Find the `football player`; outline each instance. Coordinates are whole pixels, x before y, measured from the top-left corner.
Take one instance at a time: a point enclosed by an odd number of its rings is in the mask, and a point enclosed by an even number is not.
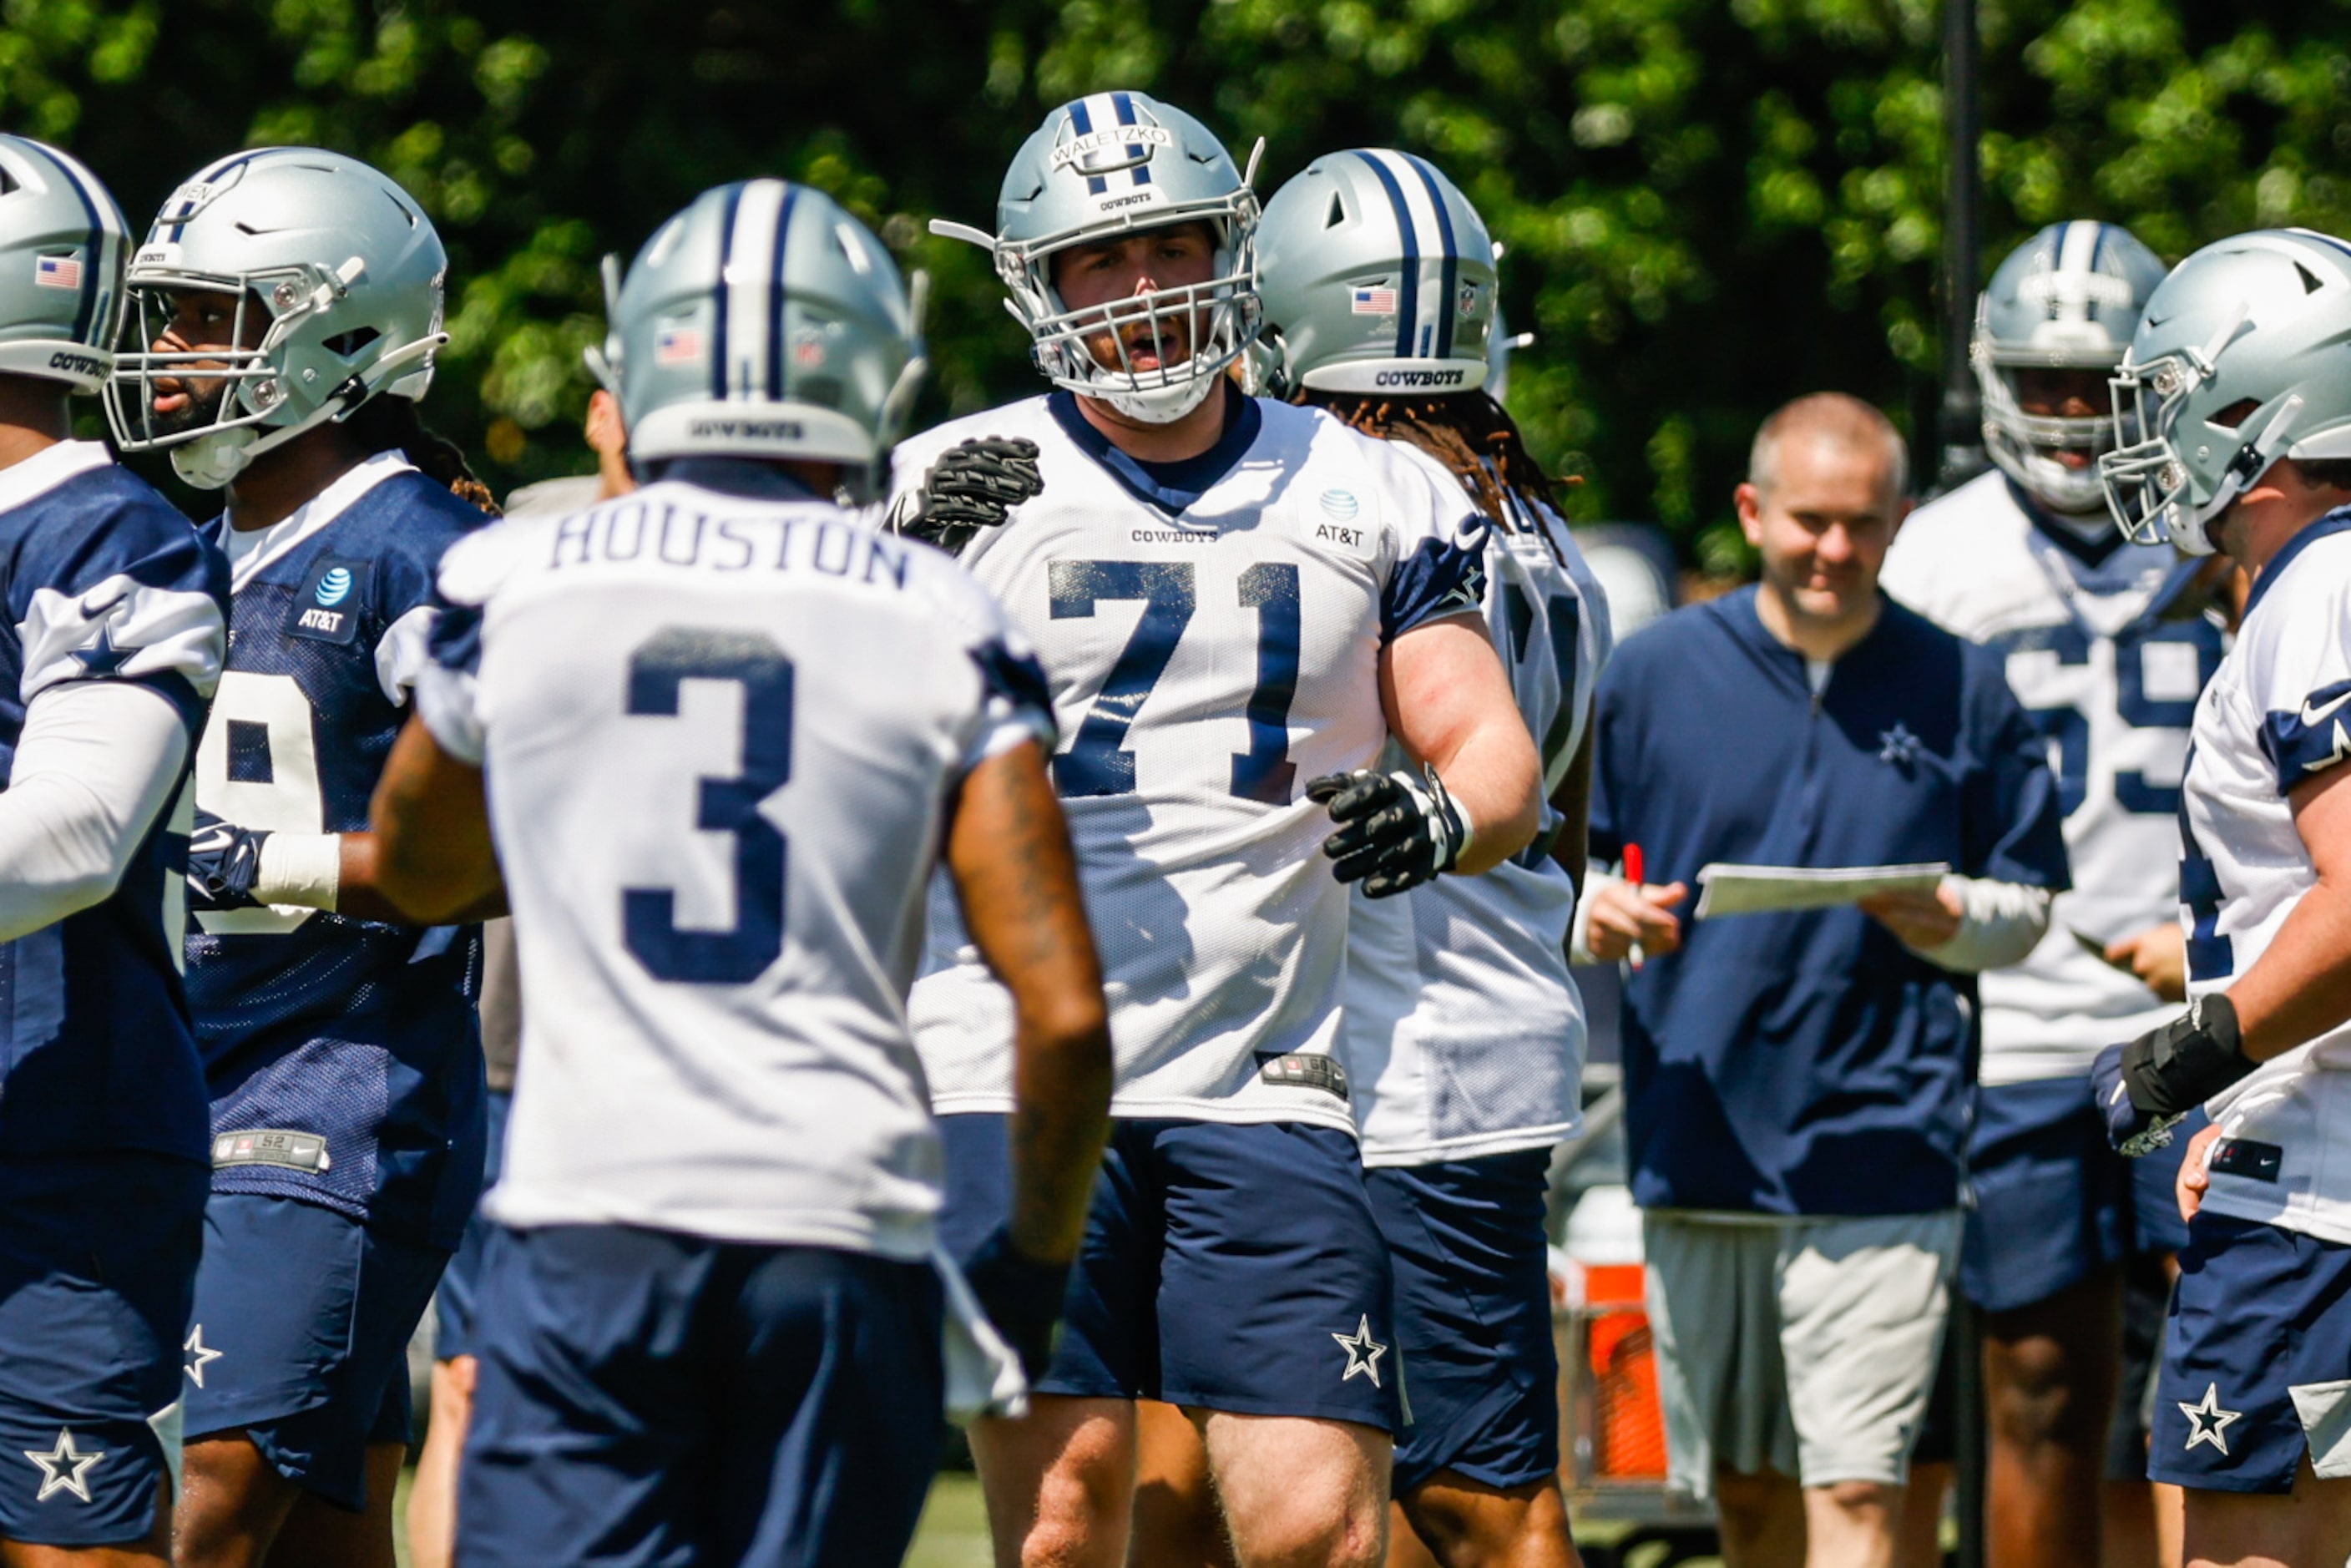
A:
[[[1479,526],[1419,461],[1320,412],[1244,396],[1225,373],[1256,332],[1255,193],[1219,142],[1194,117],[1137,93],[1114,90],[1057,107],[1017,153],[1002,184],[997,234],[934,225],[989,248],[1054,392],[938,428],[899,449],[897,521],[917,532],[964,536],[963,559],[1040,649],[1067,744],[1053,758],[1116,1010],[1116,1123],[1079,1265],[1068,1282],[1069,1323],[1028,1420],[987,1423],[974,1435],[999,1563],[1117,1563],[1128,1536],[1136,1398],[1181,1406],[1200,1431],[1238,1562],[1366,1563],[1382,1556],[1398,1377],[1386,1257],[1365,1191],[1337,1038],[1350,881],[1385,896],[1444,873],[1489,871],[1531,841],[1539,810],[1537,758],[1479,615]],[[940,909],[913,1010],[935,1104],[948,1114],[952,1241],[967,1247],[990,1226],[1008,1100],[1007,1001]],[[1412,765],[1372,770],[1393,733]]]
[[[2157,1024],[2184,995],[2174,850],[2179,780],[2195,697],[2220,662],[2221,629],[2203,611],[2202,561],[2121,538],[2107,516],[2095,460],[2115,442],[2105,384],[2165,268],[2123,228],[2081,220],[2047,226],[2003,261],[1980,300],[1972,348],[1994,470],[1913,513],[1896,536],[1880,582],[1888,592],[1951,631],[2003,650],[2008,681],[2050,742],[2074,883],[2046,935],[2022,965],[1982,975],[1980,1092],[1967,1158],[1973,1194],[1961,1256],[1961,1287],[1984,1313],[1993,1560],[2005,1568],[2053,1568],[2097,1560],[2101,1511],[2083,1502],[2101,1489],[2121,1353],[2125,1259],[2133,1249],[2168,1255],[2184,1243],[2170,1188],[2176,1160],[2129,1164],[2110,1151],[2088,1086],[2091,1060],[2105,1041]]]
[[[225,490],[226,510],[206,528],[232,563],[231,654],[195,765],[199,821],[189,864],[197,903],[188,978],[212,1094],[214,1189],[187,1349],[188,1493],[176,1525],[183,1565],[279,1561],[377,1562],[389,1548],[392,1493],[409,1433],[405,1347],[477,1193],[483,1156],[483,1073],[472,995],[478,945],[473,925],[413,926],[373,886],[366,805],[424,662],[433,568],[445,547],[483,522],[483,492],[454,449],[420,430],[415,413],[440,345],[445,255],[430,222],[408,193],[373,169],[334,152],[288,147],[242,153],[208,164],[170,197],[129,267],[127,341],[106,400],[118,438],[129,449],[168,449],[175,471],[198,487]]]
[[[208,1148],[203,1075],[178,969],[189,765],[225,651],[226,565],[150,486],[114,465],[102,444],[73,440],[68,394],[95,392],[108,372],[129,239],[120,208],[92,174],[63,152],[21,137],[0,135],[0,667],[8,673],[0,703],[0,983],[8,999],[0,1021],[0,1555],[14,1563],[165,1563],[180,1437],[180,1352],[202,1239]]]
[[[580,513],[522,517],[464,542],[444,563],[439,656],[376,800],[385,870],[403,905],[453,915],[510,885],[526,1001],[521,1071],[475,1327],[481,1374],[460,1487],[458,1560],[470,1563],[704,1563],[871,1568],[904,1555],[934,1469],[943,1379],[943,1276],[933,1265],[939,1154],[903,1007],[921,956],[925,884],[941,855],[976,943],[1014,998],[1017,1155],[1011,1216],[992,1253],[1061,1268],[1076,1249],[1107,1122],[1111,1059],[1100,975],[1045,755],[1052,727],[1043,679],[987,593],[938,552],[867,528],[828,499],[884,449],[922,369],[912,311],[887,252],[821,192],[763,179],[711,190],[651,237],[622,287],[609,343],[642,490]],[[970,1281],[991,1311],[1017,1322],[1026,1272],[981,1261]]]
[[[1611,646],[1606,605],[1553,504],[1553,487],[1485,384],[1497,308],[1494,250],[1479,214],[1445,174],[1409,152],[1362,149],[1320,157],[1269,201],[1260,228],[1259,282],[1280,383],[1299,400],[1435,462],[1485,521],[1486,618],[1530,733],[1539,738],[1546,803],[1535,841],[1483,876],[1439,878],[1395,899],[1357,897],[1351,916],[1342,1054],[1358,1119],[1372,1203],[1395,1270],[1396,1332],[1408,1354],[1412,1423],[1396,1446],[1393,1490],[1413,1528],[1443,1564],[1574,1563],[1559,1483],[1557,1377],[1543,1220],[1551,1149],[1579,1129],[1585,1019],[1565,956],[1583,859],[1592,762],[1584,744],[1594,684]],[[1365,290],[1413,296],[1416,323],[1358,308]]]
[[[2167,539],[2192,557],[2222,551],[2248,573],[2254,586],[2235,642],[2196,706],[2180,811],[2180,898],[2191,1001],[2188,1013],[2097,1057],[2096,1094],[2117,1147],[2142,1153],[2200,1103],[2214,1122],[2189,1148],[2182,1209],[2191,1211],[2154,1406],[2149,1476],[2184,1487],[2187,1561],[2335,1568],[2351,1550],[2351,739],[2341,713],[2351,694],[2351,378],[2341,346],[2351,334],[2351,245],[2308,231],[2262,231],[2221,241],[2190,256],[2154,291],[2113,386],[2120,447],[2100,458],[2099,474],[2116,517],[2135,543]]]

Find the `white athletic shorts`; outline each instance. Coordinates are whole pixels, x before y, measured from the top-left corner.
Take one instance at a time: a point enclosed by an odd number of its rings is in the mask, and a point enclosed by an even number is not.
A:
[[[1716,1471],[1793,1475],[1808,1487],[1854,1480],[1902,1484],[1934,1380],[1962,1230],[1960,1210],[1904,1216],[1804,1218],[1661,1210],[1644,1214],[1646,1294],[1674,1486],[1703,1500],[1712,1496]]]

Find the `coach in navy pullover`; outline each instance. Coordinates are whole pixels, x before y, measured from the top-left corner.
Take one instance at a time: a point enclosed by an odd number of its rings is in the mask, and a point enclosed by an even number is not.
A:
[[[1593,862],[1619,860],[1636,843],[1646,865],[1649,957],[1629,983],[1622,1033],[1634,1197],[1644,1208],[1822,1216],[1919,1214],[1956,1208],[1975,1058],[1973,970],[2016,960],[2045,927],[2047,895],[2068,885],[2058,800],[2044,743],[2006,685],[1999,658],[1882,598],[1874,582],[1885,539],[1857,553],[1815,530],[1819,549],[1761,538],[1767,583],[1676,612],[1623,644],[1600,686],[1592,827]],[[1683,923],[1666,912],[1709,862],[1823,868],[1947,861],[1955,873],[1937,894],[1823,911],[1740,915]],[[1865,632],[1831,662],[1811,660],[1770,627],[1758,591],[1851,605]],[[1833,414],[1852,418],[1850,400],[1811,399]]]

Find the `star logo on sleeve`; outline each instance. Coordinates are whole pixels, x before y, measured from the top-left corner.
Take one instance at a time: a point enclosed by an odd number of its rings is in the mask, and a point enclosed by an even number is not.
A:
[[[1881,732],[1878,759],[1895,767],[1907,768],[1917,760],[1923,748],[1923,742],[1898,720],[1890,729]]]
[[[1346,1354],[1347,1362],[1342,1379],[1343,1384],[1359,1375],[1365,1376],[1377,1387],[1381,1386],[1378,1363],[1390,1348],[1374,1341],[1370,1333],[1367,1314],[1360,1316],[1358,1331],[1353,1336],[1333,1332],[1331,1336]]]
[[[204,1369],[211,1362],[221,1358],[225,1353],[204,1345],[202,1337],[204,1325],[197,1323],[193,1326],[192,1332],[183,1344],[183,1349],[192,1357],[184,1365],[185,1374],[200,1389],[205,1386]]]
[[[114,643],[112,624],[101,627],[99,637],[90,643],[73,651],[71,655],[81,666],[84,674],[90,677],[112,676],[139,651],[135,648],[120,648]]]
[[[2189,1432],[2185,1443],[2185,1449],[2192,1450],[2201,1444],[2209,1443],[2226,1458],[2230,1452],[2224,1434],[2228,1427],[2241,1418],[2241,1412],[2224,1409],[2220,1406],[2216,1384],[2209,1383],[2206,1393],[2200,1401],[2193,1405],[2183,1401],[2175,1401],[2176,1406],[2189,1422]]]
[[[42,1470],[43,1478],[36,1501],[45,1501],[58,1490],[68,1492],[84,1503],[93,1500],[88,1480],[89,1472],[107,1456],[106,1451],[81,1452],[76,1448],[70,1430],[60,1428],[55,1448],[47,1451],[23,1450],[25,1457]]]

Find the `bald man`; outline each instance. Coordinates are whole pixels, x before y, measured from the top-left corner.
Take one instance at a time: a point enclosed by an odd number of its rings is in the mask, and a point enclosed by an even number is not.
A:
[[[1718,1505],[1729,1568],[1875,1568],[1890,1563],[1911,1443],[1932,1382],[1960,1234],[1959,1171],[1973,1079],[1974,974],[2022,958],[2046,929],[2050,896],[2068,883],[2058,794],[2043,740],[2008,689],[1998,656],[1884,599],[1877,572],[1907,506],[1905,445],[1879,411],[1843,394],[1815,394],[1781,408],[1759,431],[1736,508],[1762,567],[1757,585],[1670,615],[1622,646],[1600,686],[1592,830],[1593,863],[1640,858],[1654,882],[1596,881],[1580,923],[1598,957],[1646,956],[1628,982],[1622,1027],[1631,1183],[1645,1217],[1651,1317],[1675,1482]],[[1691,919],[1686,904],[1701,867],[1715,862],[1809,868],[1938,863],[1940,883],[1841,907]]]

